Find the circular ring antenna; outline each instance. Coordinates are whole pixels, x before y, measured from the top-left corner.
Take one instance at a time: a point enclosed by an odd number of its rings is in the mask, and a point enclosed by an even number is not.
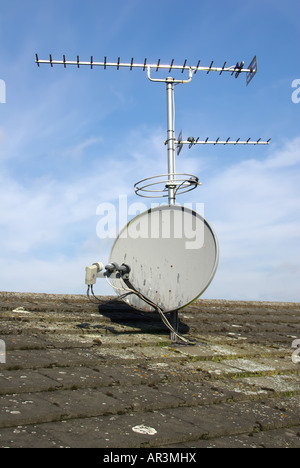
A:
[[[201,184],[196,176],[189,174],[185,174],[167,174],[159,175],[144,179],[138,182],[134,185],[134,189],[136,194],[142,197],[149,198],[159,198],[168,197],[168,191],[171,187],[175,189],[175,194],[179,195],[193,190],[197,188]]]
[[[111,282],[117,293],[127,304],[141,311],[154,311],[153,303],[165,312],[170,312],[181,309],[200,297],[209,285],[215,274],[217,267],[219,255],[218,241],[213,230],[209,224],[202,216],[191,209],[175,205],[164,205],[147,211],[137,216],[121,231],[112,248],[109,261],[123,263],[130,266],[130,272],[129,279],[111,279]]]

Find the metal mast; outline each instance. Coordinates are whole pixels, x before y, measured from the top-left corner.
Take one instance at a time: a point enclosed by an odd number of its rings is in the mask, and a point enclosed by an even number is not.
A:
[[[168,78],[167,81],[167,137],[168,159],[168,173],[169,179],[168,196],[168,200],[170,205],[175,205],[176,201],[176,195],[175,191],[176,187],[172,184],[174,180],[175,176],[175,126],[174,103],[174,86],[172,78]]]

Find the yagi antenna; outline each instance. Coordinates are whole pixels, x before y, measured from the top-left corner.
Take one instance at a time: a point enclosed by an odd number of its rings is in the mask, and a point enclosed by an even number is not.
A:
[[[76,60],[67,60],[64,54],[62,60],[57,60],[53,59],[51,53],[48,60],[41,60],[36,53],[36,63],[38,67],[43,64],[48,64],[52,67],[55,65],[61,65],[65,68],[68,66],[74,66],[78,68],[86,66],[91,68],[102,67],[105,71],[109,68],[115,68],[119,70],[122,68],[127,68],[131,71],[134,69],[140,69],[147,72],[148,79],[153,82],[162,82],[167,84],[167,138],[166,142],[168,154],[168,173],[165,175],[154,176],[143,180],[135,184],[135,193],[141,196],[155,198],[168,196],[169,205],[174,205],[176,201],[176,195],[187,192],[194,189],[200,184],[196,176],[190,176],[184,180],[184,174],[176,174],[175,169],[175,149],[179,155],[184,145],[188,144],[190,148],[197,144],[230,145],[269,145],[270,139],[266,141],[248,139],[244,141],[239,138],[234,140],[229,137],[225,140],[220,140],[220,138],[213,140],[190,137],[185,141],[182,137],[182,131],[176,141],[174,123],[175,119],[174,104],[174,84],[180,84],[189,83],[198,72],[204,72],[207,74],[214,72],[218,72],[220,76],[224,73],[229,73],[237,79],[243,72],[246,76],[246,84],[249,84],[257,72],[257,58],[255,56],[247,68],[244,67],[245,61],[238,62],[234,65],[228,66],[226,60],[221,67],[215,66],[213,59],[208,66],[200,65],[201,61],[199,59],[196,65],[189,65],[186,58],[182,64],[175,64],[173,58],[169,64],[162,64],[160,59],[155,63],[148,63],[146,57],[143,63],[135,63],[133,56],[129,62],[121,62],[120,56],[116,62],[108,61],[106,55],[103,61],[95,61],[92,55],[89,61],[81,61],[78,55]],[[189,77],[177,78],[171,77],[159,78],[155,75],[160,69],[169,73],[177,71],[182,74],[187,71]]]
[[[209,136],[204,140],[200,140],[200,136],[196,139],[193,137],[188,137],[187,140],[182,140],[182,129],[179,135],[175,142],[177,150],[177,155],[179,155],[181,151],[184,144],[189,145],[189,149],[198,144],[209,145],[268,145],[272,139],[270,138],[266,141],[261,141],[261,137],[257,140],[252,140],[249,137],[247,140],[241,141],[240,138],[233,140],[229,137],[225,140],[220,140],[219,136],[216,140],[209,140]],[[164,142],[167,144],[167,141]]]
[[[66,60],[65,55],[63,55],[63,60],[54,60],[51,54],[47,60],[40,60],[37,53],[35,62],[38,67],[42,64],[50,64],[52,68],[55,65],[63,65],[66,69],[66,66],[87,66],[92,69],[95,67],[102,67],[105,69],[112,67],[116,67],[118,71],[121,68],[130,68],[131,71],[134,68],[141,68],[144,72],[147,67],[148,75],[151,70],[159,71],[157,70],[168,70],[170,74],[172,70],[177,70],[182,72],[187,71],[191,74],[196,74],[199,70],[208,73],[213,72],[219,72],[220,76],[224,72],[229,72],[237,78],[242,73],[246,73],[246,82],[248,86],[257,71],[257,60],[255,56],[248,68],[244,68],[244,62],[238,62],[234,65],[225,68],[226,61],[222,67],[213,66],[214,61],[211,62],[209,66],[200,66],[200,59],[196,65],[187,65],[187,58],[182,65],[174,64],[174,60],[173,58],[170,64],[160,64],[161,60],[159,58],[157,63],[148,64],[146,57],[144,63],[134,63],[134,58],[131,58],[131,62],[121,62],[119,56],[117,62],[108,62],[106,56],[104,57],[104,61],[97,62],[93,60],[93,55],[89,61],[80,61],[78,55],[76,61]],[[178,80],[173,80],[177,82]],[[178,81],[182,82],[183,80]]]

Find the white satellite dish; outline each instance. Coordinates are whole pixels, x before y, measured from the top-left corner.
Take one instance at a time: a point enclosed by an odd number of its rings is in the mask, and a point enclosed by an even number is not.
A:
[[[171,312],[179,310],[199,298],[212,281],[218,265],[219,251],[217,238],[211,226],[202,216],[190,209],[179,206],[160,206],[145,212],[135,217],[121,232],[117,238],[111,250],[109,262],[128,265],[130,269],[129,279],[119,278],[111,280],[112,285],[127,304],[141,311],[152,311],[156,309],[152,304],[158,305],[164,312]]]

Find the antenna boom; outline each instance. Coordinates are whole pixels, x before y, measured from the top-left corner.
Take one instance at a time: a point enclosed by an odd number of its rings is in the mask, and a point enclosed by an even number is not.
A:
[[[247,73],[247,84],[251,81],[257,70],[257,62],[255,56],[248,68],[244,68],[244,62],[237,62],[236,65],[225,67],[226,62],[220,67],[213,66],[213,60],[209,66],[200,66],[200,59],[196,65],[187,65],[187,58],[182,66],[174,64],[174,58],[170,64],[161,64],[159,58],[157,63],[148,64],[146,58],[144,63],[134,63],[133,57],[130,62],[121,62],[119,57],[117,62],[109,62],[105,56],[103,61],[94,61],[92,56],[89,61],[80,61],[78,55],[76,60],[66,60],[65,55],[63,56],[63,60],[54,60],[51,55],[49,59],[45,60],[39,59],[38,54],[36,54],[35,63],[39,66],[42,64],[50,64],[52,68],[55,65],[63,65],[66,69],[66,66],[75,66],[79,68],[81,66],[87,66],[92,68],[97,67],[102,67],[106,69],[110,67],[114,67],[118,70],[121,68],[130,68],[131,71],[134,68],[141,68],[144,72],[146,68],[149,70],[153,69],[157,72],[159,70],[177,70],[182,72],[187,71],[191,72],[195,74],[199,71],[208,73],[213,72],[219,72],[220,75],[225,72],[229,72],[237,78],[242,73]]]
[[[188,144],[191,148],[193,145],[200,144],[210,144],[217,145],[215,144],[224,145],[238,145],[236,144],[243,145],[268,145],[270,142],[271,138],[266,141],[261,141],[261,139],[255,140],[248,139],[244,141],[240,140],[241,139],[234,140],[230,140],[229,138],[226,140],[220,140],[219,138],[215,140],[209,140],[208,138],[205,140],[200,140],[198,139],[193,141],[189,140],[185,141],[180,139],[176,141],[175,142],[176,145],[180,146],[184,144]]]

